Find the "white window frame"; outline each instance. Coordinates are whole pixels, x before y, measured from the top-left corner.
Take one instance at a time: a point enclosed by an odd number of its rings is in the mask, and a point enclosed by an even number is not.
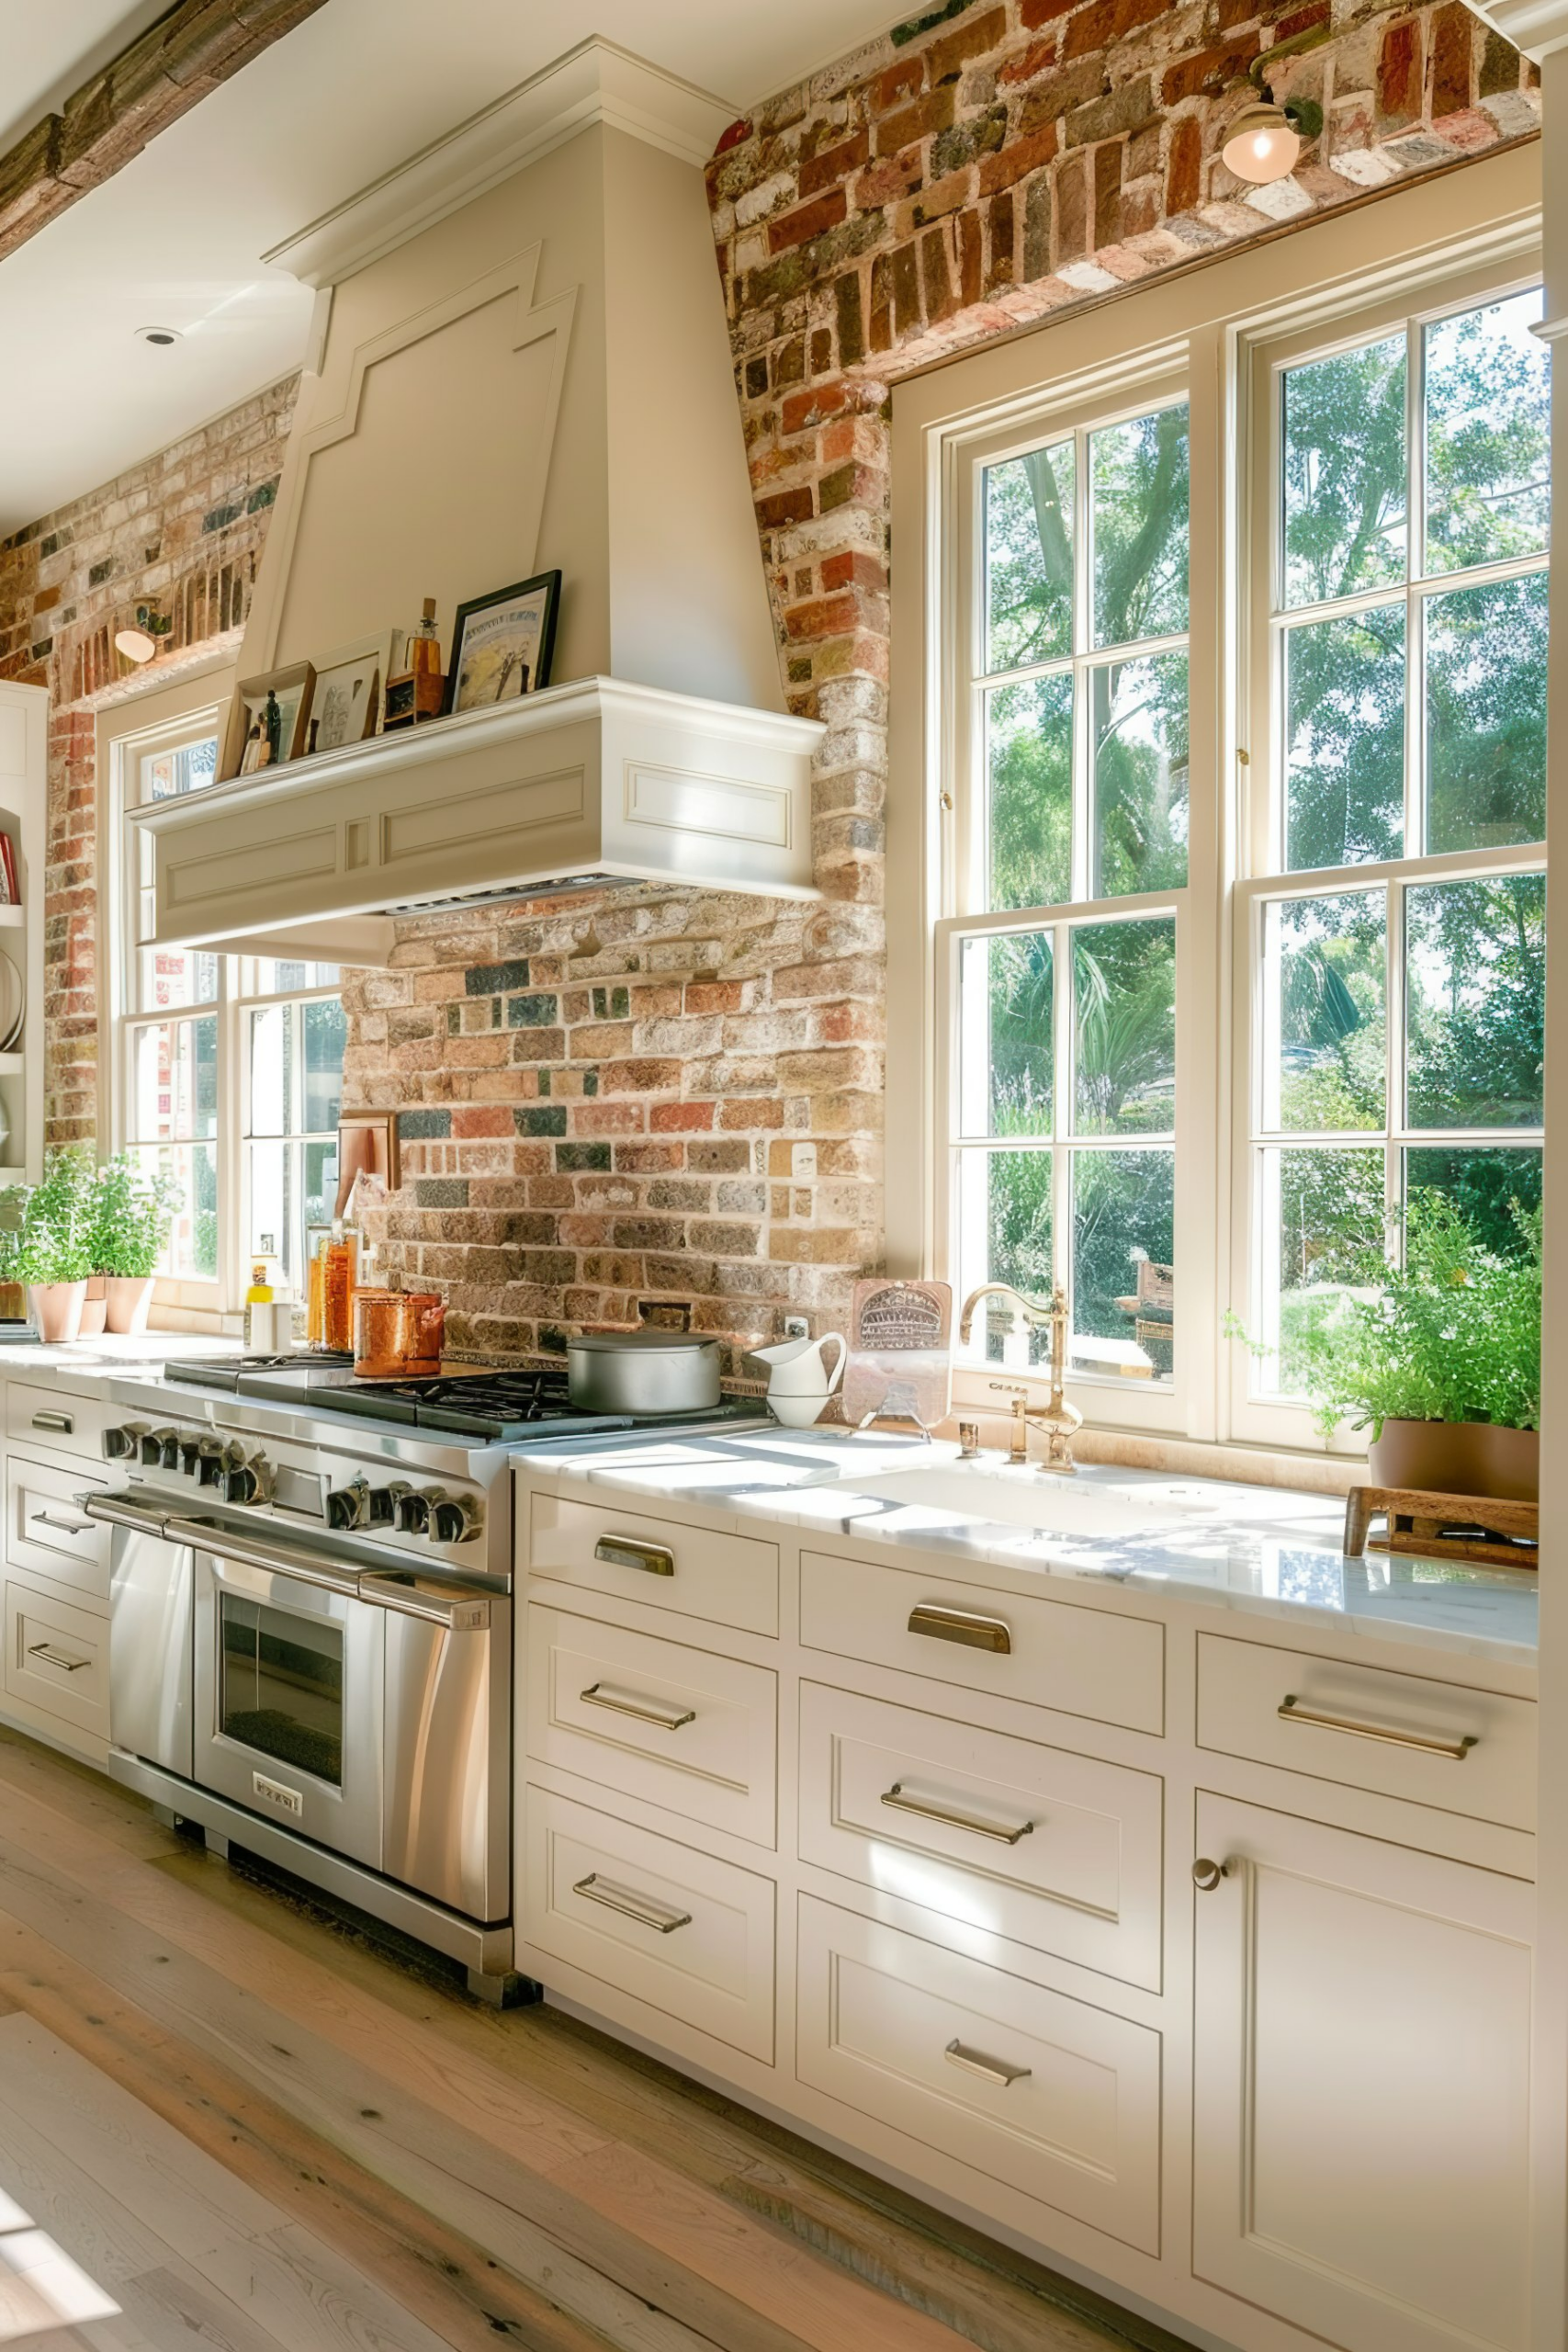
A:
[[[964,939],[1054,928],[1059,936],[1090,923],[1160,915],[1176,922],[1176,1074],[1174,1228],[1176,1367],[1171,1381],[1134,1380],[1111,1372],[1073,1372],[1073,1396],[1089,1423],[1178,1436],[1213,1429],[1205,1359],[1208,1346],[1203,1221],[1213,1204],[1213,1056],[1192,1014],[1213,975],[1217,911],[1213,811],[1200,808],[1195,778],[1215,772],[1217,702],[1208,684],[1219,663],[1218,616],[1213,602],[1189,596],[1189,629],[1122,648],[1093,648],[1090,639],[1086,435],[1179,402],[1189,407],[1190,489],[1189,569],[1214,557],[1213,537],[1200,514],[1200,492],[1212,492],[1213,472],[1198,447],[1201,428],[1217,448],[1213,379],[1200,382],[1186,352],[1165,347],[1126,354],[1110,368],[1092,368],[953,440],[946,450],[944,514],[950,518],[942,675],[948,753],[942,789],[942,913],[933,925],[935,1158],[931,1271],[959,1290],[964,1275],[957,1221],[959,954]],[[1087,889],[1090,832],[1088,672],[1104,661],[1184,650],[1189,663],[1189,869],[1184,889],[1072,900],[1039,909],[984,911],[987,786],[983,700],[993,675],[985,669],[984,471],[1071,432],[1079,438],[1075,474],[1075,637],[1072,655],[994,675],[1031,677],[1072,669],[1075,680],[1073,886]],[[1071,1251],[1070,1170],[1075,1154],[1157,1144],[1156,1137],[1074,1136],[1061,1102],[1054,1138],[998,1139],[994,1147],[1052,1149],[1054,1252],[1058,1269],[1068,1270]],[[978,1317],[971,1347],[955,1350],[955,1395],[997,1411],[997,1387],[1043,1378],[1021,1329],[1004,1343],[1001,1363],[985,1362]],[[1073,1022],[1066,959],[1057,966],[1053,995],[1059,1034]],[[1071,1057],[1066,1046],[1055,1056],[1058,1070]]]
[[[958,920],[964,841],[959,763],[973,758],[965,711],[971,681],[973,465],[1059,435],[1077,401],[1097,415],[1140,412],[1161,384],[1185,379],[1190,420],[1190,861],[1178,940],[1177,1380],[1172,1389],[1070,1374],[1067,1388],[1092,1427],[1277,1454],[1323,1456],[1324,1442],[1305,1409],[1251,1400],[1246,1351],[1222,1336],[1226,1309],[1245,1310],[1251,1258],[1252,1071],[1257,1033],[1249,929],[1263,884],[1280,884],[1268,846],[1269,780],[1252,692],[1248,535],[1255,348],[1291,336],[1313,346],[1359,340],[1365,315],[1462,307],[1469,271],[1480,297],[1540,281],[1540,165],[1510,153],[1235,253],[1108,303],[1066,311],[1043,334],[1010,337],[901,383],[893,408],[892,526],[902,560],[894,575],[888,857],[887,1267],[893,1275],[959,1278],[950,1237],[948,1090],[955,1074],[954,933],[1032,927],[1018,911]],[[990,1385],[999,1367],[955,1357],[954,1404],[998,1412]],[[1284,877],[1285,892],[1302,896],[1377,881],[1371,865]],[[1543,862],[1527,850],[1443,860],[1440,872],[1530,870]],[[1007,1365],[1003,1376],[1043,1399],[1044,1373]],[[1136,900],[1071,909],[1073,920],[1134,913]],[[1353,1458],[1366,1439],[1342,1428],[1334,1449]]]
[[[1412,1129],[1404,1119],[1404,894],[1425,884],[1545,872],[1546,842],[1426,854],[1424,614],[1432,595],[1547,572],[1548,552],[1425,574],[1425,409],[1419,352],[1428,324],[1540,285],[1540,266],[1447,266],[1439,256],[1404,287],[1370,304],[1351,288],[1335,316],[1241,342],[1236,363],[1251,416],[1245,516],[1249,659],[1240,672],[1239,740],[1249,746],[1248,868],[1235,880],[1233,969],[1235,977],[1231,1299],[1249,1332],[1267,1345],[1273,1336],[1265,1263],[1274,1238],[1266,1227],[1265,1154],[1274,1148],[1369,1148],[1383,1152],[1385,1213],[1393,1217],[1401,1206],[1403,1154],[1409,1148],[1541,1148],[1543,1127]],[[1283,594],[1282,430],[1284,378],[1292,368],[1391,336],[1404,327],[1406,340],[1405,424],[1409,497],[1407,580],[1320,605],[1285,607]],[[1404,857],[1295,871],[1285,867],[1284,646],[1289,628],[1304,621],[1400,605],[1405,608]],[[1271,901],[1318,898],[1377,888],[1385,891],[1385,1116],[1382,1127],[1321,1137],[1269,1127],[1264,1119],[1271,1024],[1263,948],[1264,910]],[[1230,1360],[1229,1427],[1242,1441],[1321,1450],[1325,1442],[1306,1403],[1280,1390],[1268,1361],[1237,1345]],[[1330,1452],[1363,1453],[1366,1435],[1343,1423],[1327,1442]]]
[[[136,1002],[140,920],[137,830],[131,820],[142,760],[213,735],[222,745],[233,688],[233,664],[227,662],[172,688],[142,694],[99,715],[98,910],[100,933],[99,1133],[110,1151],[130,1142],[136,1032],[208,1012],[217,1015],[217,1105],[218,1267],[215,1278],[159,1275],[153,1303],[172,1320],[212,1327],[239,1314],[249,1278],[251,1116],[248,1025],[250,1013],[267,1006],[337,999],[336,985],[258,993],[257,964],[275,958],[219,955],[219,996],[206,1005],[140,1011]]]

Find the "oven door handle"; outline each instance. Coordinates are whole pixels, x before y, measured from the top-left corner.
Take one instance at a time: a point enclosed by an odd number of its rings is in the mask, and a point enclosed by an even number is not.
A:
[[[226,1558],[353,1599],[360,1598],[360,1577],[357,1570],[341,1568],[307,1551],[279,1544],[265,1544],[211,1522],[175,1517],[164,1522],[164,1532],[170,1540],[188,1544],[211,1558],[214,1575],[222,1582],[221,1565]]]
[[[73,1498],[78,1507],[93,1519],[155,1536],[164,1536],[170,1523],[162,1513],[147,1510],[119,1497],[102,1495],[95,1490],[75,1495]]]
[[[395,1572],[385,1574],[366,1570],[359,1578],[359,1596],[365,1602],[439,1625],[456,1633],[490,1632],[491,1620],[491,1602],[487,1596],[460,1589],[448,1595],[433,1592],[428,1586],[416,1589],[401,1581]]]

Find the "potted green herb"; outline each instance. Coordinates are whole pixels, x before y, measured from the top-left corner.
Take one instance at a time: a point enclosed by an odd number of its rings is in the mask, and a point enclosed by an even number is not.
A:
[[[60,1148],[46,1156],[42,1179],[24,1193],[17,1265],[28,1288],[30,1308],[41,1339],[49,1343],[72,1342],[79,1336],[91,1264],[91,1202],[95,1175],[90,1153],[83,1147]]]
[[[1507,1251],[1485,1246],[1459,1207],[1439,1193],[1414,1194],[1405,1217],[1404,1264],[1367,1263],[1355,1288],[1315,1302],[1291,1339],[1292,1375],[1309,1396],[1325,1436],[1343,1419],[1370,1431],[1369,1467],[1372,1484],[1533,1501],[1539,1494],[1541,1275],[1541,1212],[1511,1204],[1517,1248]]]
[[[145,1329],[156,1272],[166,1246],[174,1212],[183,1198],[183,1187],[167,1168],[148,1174],[123,1153],[105,1163],[96,1172],[93,1202],[93,1265],[106,1278],[107,1329],[114,1333],[135,1334]]]

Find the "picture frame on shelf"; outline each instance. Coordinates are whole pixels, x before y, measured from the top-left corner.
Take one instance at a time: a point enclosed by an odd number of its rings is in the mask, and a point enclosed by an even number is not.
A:
[[[390,673],[394,638],[400,633],[390,629],[334,650],[317,665],[306,710],[305,756],[370,739],[380,731],[386,683]]]
[[[239,684],[229,718],[220,782],[283,764],[299,756],[306,739],[308,715],[316,674],[313,665],[305,660]]]
[[[455,617],[451,660],[448,668],[444,715],[453,715],[502,703],[541,690],[549,684],[562,576],[557,569],[459,605]]]

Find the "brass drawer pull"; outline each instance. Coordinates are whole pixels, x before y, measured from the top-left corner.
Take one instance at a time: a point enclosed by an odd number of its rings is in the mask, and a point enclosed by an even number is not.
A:
[[[636,1569],[661,1577],[672,1577],[675,1572],[674,1554],[667,1547],[629,1537],[604,1536],[595,1544],[594,1558],[601,1563]]]
[[[1199,1857],[1191,1864],[1191,1875],[1194,1885],[1200,1893],[1214,1892],[1225,1878],[1231,1875],[1235,1866],[1230,1859],[1217,1862],[1206,1857]]]
[[[934,1604],[920,1604],[911,1611],[907,1628],[911,1633],[1004,1655],[1011,1654],[1010,1629],[1004,1620]]]
[[[1010,2065],[1007,2062],[990,2058],[968,2049],[956,2038],[945,2046],[944,2054],[949,2063],[996,2086],[1006,2089],[1018,2081],[1030,2078],[1032,2069]]]
[[[73,1417],[70,1414],[55,1411],[36,1412],[32,1417],[32,1426],[36,1429],[70,1434],[73,1432]]]
[[[1290,1694],[1276,1711],[1280,1719],[1288,1723],[1326,1728],[1385,1744],[1407,1747],[1461,1762],[1479,1743],[1478,1736],[1463,1736],[1458,1739],[1446,1739],[1371,1724],[1303,1706],[1294,1694]]]
[[[596,1872],[591,1872],[583,1879],[574,1883],[573,1892],[585,1899],[610,1909],[661,1934],[668,1935],[692,1923],[692,1914],[671,1912],[601,1883]]]
[[[902,1784],[897,1781],[890,1791],[883,1793],[880,1801],[884,1805],[1012,1846],[1016,1846],[1025,1835],[1031,1834],[1035,1826],[1032,1820],[1027,1820],[1016,1828],[1009,1829],[964,1814],[919,1801],[904,1793]]]
[[[69,1521],[55,1518],[43,1510],[30,1514],[31,1523],[39,1524],[56,1531],[77,1536],[92,1534],[94,1531],[91,1521]]]
[[[47,1664],[60,1668],[71,1674],[92,1664],[91,1658],[73,1657],[45,1642],[28,1646],[28,1656],[40,1658]]]
[[[581,1702],[617,1713],[673,1733],[696,1720],[695,1711],[668,1712],[645,1704],[604,1695],[597,1682],[580,1692]]]

